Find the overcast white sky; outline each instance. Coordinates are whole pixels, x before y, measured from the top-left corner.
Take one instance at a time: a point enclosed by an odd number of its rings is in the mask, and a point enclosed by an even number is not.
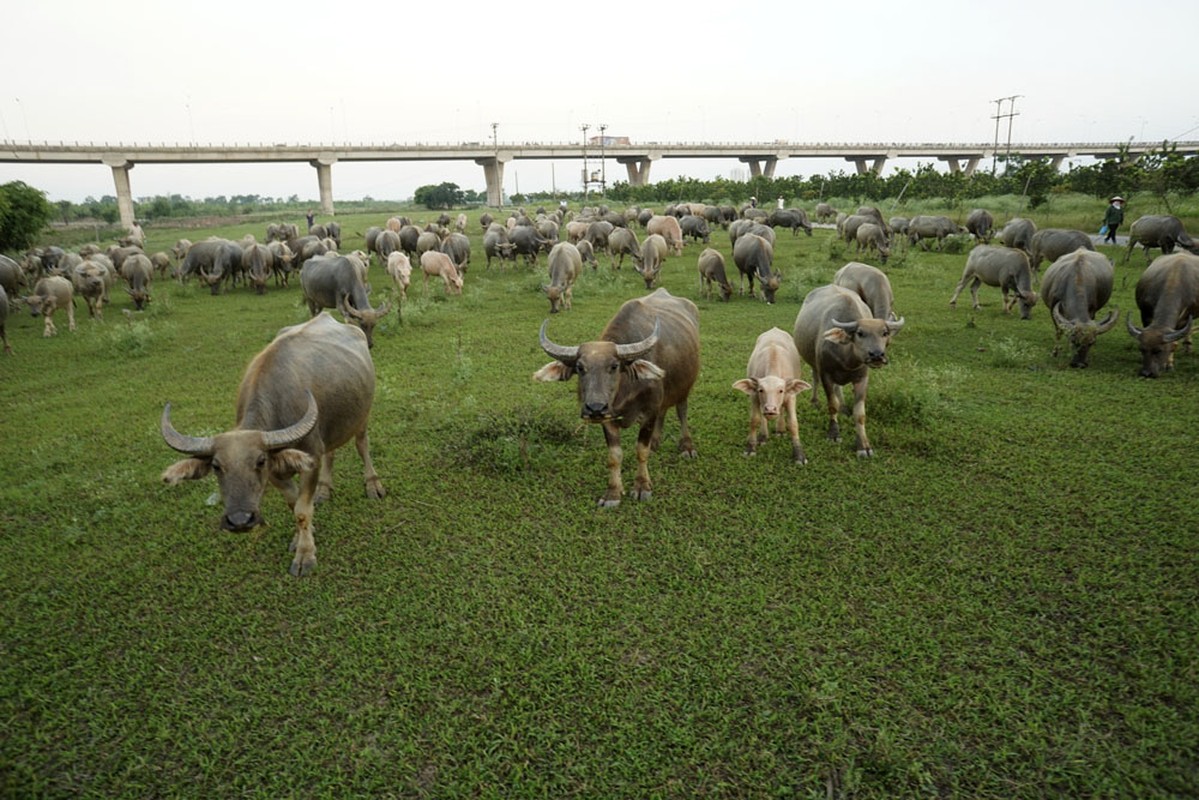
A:
[[[365,1],[274,3],[210,0],[198,5],[117,0],[40,0],[6,8],[5,75],[0,93],[0,135],[6,140],[166,143],[346,143],[491,141],[493,121],[500,141],[579,141],[584,122],[636,141],[991,142],[997,98],[1018,94],[1013,142],[1199,139],[1198,66],[1184,40],[1199,29],[1199,1],[977,3],[966,0],[825,2],[547,3],[459,0],[430,4]],[[316,170],[306,164],[281,165],[138,165],[130,174],[135,198],[176,193],[193,197],[244,194],[317,198]],[[383,162],[334,165],[334,199],[405,198],[418,186],[447,180],[483,191],[482,168],[461,162]],[[0,183],[21,179],[57,200],[116,194],[109,167],[0,164]],[[578,189],[579,162],[519,161],[506,165],[505,190]],[[745,169],[734,160],[654,161],[651,181],[683,173],[704,179]],[[789,159],[778,165],[777,176],[854,169],[848,162]],[[608,160],[608,180],[626,179],[624,167]]]

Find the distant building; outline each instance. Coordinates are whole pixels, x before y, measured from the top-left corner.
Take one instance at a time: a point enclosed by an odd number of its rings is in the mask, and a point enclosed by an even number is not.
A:
[[[599,146],[627,145],[631,144],[629,137],[625,136],[593,136],[588,140],[589,144]]]

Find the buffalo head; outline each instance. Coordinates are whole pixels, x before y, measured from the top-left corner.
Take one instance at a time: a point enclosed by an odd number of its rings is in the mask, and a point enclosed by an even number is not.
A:
[[[1130,334],[1137,339],[1142,355],[1142,366],[1139,372],[1140,377],[1156,378],[1164,371],[1173,370],[1173,356],[1176,343],[1190,335],[1194,318],[1188,316],[1183,328],[1168,330],[1152,326],[1142,329],[1135,327],[1130,316],[1126,316],[1127,327]]]
[[[1052,309],[1053,319],[1058,329],[1068,335],[1073,349],[1071,368],[1086,368],[1089,363],[1089,351],[1099,335],[1107,332],[1116,324],[1119,311],[1115,308],[1101,321],[1090,321],[1082,323],[1067,319],[1062,312],[1060,301]]]

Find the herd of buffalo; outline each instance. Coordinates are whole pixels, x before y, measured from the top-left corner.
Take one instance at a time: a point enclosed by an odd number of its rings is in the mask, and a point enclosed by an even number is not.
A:
[[[312,518],[315,505],[330,494],[333,453],[352,438],[363,461],[367,496],[381,498],[385,491],[371,463],[367,424],[375,389],[372,331],[390,306],[371,307],[366,275],[376,257],[395,286],[399,314],[416,264],[427,280],[439,277],[447,294],[460,293],[472,255],[465,214],[445,215],[423,227],[399,216],[364,232],[364,249],[343,253],[338,224],[315,225],[302,236],[296,225],[269,225],[265,239],[178,241],[171,252],[146,253],[140,226],[112,247],[36,248],[17,260],[0,255],[0,340],[11,355],[5,321],[20,304],[44,318],[44,337],[58,333],[51,318],[61,308],[74,331],[75,298],[82,296],[92,317],[101,318],[111,290],[121,283],[136,310],[146,307],[154,277],[199,281],[216,295],[242,283],[260,293],[297,277],[313,319],[284,329],[249,364],[238,391],[235,428],[216,436],[192,437],[175,431],[166,405],[160,427],[167,445],[187,456],[162,473],[168,484],[215,474],[224,503],[221,527],[239,532],[261,525],[259,505],[268,483],[282,491],[296,518],[291,574],[307,575],[316,563]],[[571,308],[573,286],[584,268],[605,256],[614,268],[630,258],[648,293],[623,303],[595,340],[567,346],[550,340],[547,321],[538,334],[541,348],[553,359],[532,376],[539,382],[577,380],[581,418],[602,425],[608,449],[608,485],[598,504],[616,507],[623,497],[621,430],[637,425],[636,473],[630,495],[644,501],[653,493],[646,462],[661,440],[665,416],[673,408],[680,424],[679,452],[695,456],[687,419],[688,397],[700,371],[699,311],[693,301],[654,287],[665,259],[682,254],[688,238],[707,245],[714,229],[728,230],[733,264],[749,294],[773,303],[783,277],[773,264],[776,228],[813,234],[805,211],[683,203],[655,213],[646,209],[514,212],[503,221],[486,212],[480,217],[486,266],[522,258],[534,268],[545,253],[549,311]],[[996,233],[990,213],[975,209],[962,226],[942,216],[884,217],[875,207],[840,214],[822,203],[814,210],[817,223],[835,223],[837,235],[864,257],[885,264],[895,244],[942,247],[949,237],[970,235],[975,240],[949,304],[969,285],[975,308],[981,284],[1000,288],[1005,313],[1017,306],[1025,319],[1038,300],[1049,308],[1056,336],[1055,356],[1064,336],[1072,349],[1071,366],[1085,367],[1096,338],[1116,325],[1117,311],[1098,317],[1113,292],[1114,266],[1083,231],[1038,228],[1028,219],[1012,219]],[[841,386],[852,385],[856,454],[874,455],[866,431],[865,403],[870,370],[886,365],[888,344],[905,322],[895,315],[887,273],[866,263],[850,262],[805,296],[791,332],[773,328],[757,337],[744,377],[732,385],[751,399],[747,455],[767,439],[769,422],[790,434],[794,462],[807,463],[796,421],[796,395],[819,385],[827,402],[829,438],[840,442]],[[1126,261],[1137,244],[1163,252],[1142,274],[1134,290],[1141,328],[1126,314],[1126,325],[1142,351],[1141,377],[1155,377],[1172,368],[1175,347],[1190,336],[1199,305],[1199,247],[1174,216],[1143,216],[1131,226]],[[696,261],[702,293],[729,301],[734,292],[724,253],[706,245]],[[337,309],[347,324],[338,323],[325,309]],[[811,384],[800,377],[805,362],[811,372]],[[1033,289],[1042,261],[1048,268]]]

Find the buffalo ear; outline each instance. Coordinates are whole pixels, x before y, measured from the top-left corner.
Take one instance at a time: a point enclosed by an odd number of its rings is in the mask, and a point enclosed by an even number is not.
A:
[[[211,459],[193,458],[188,458],[179,461],[167,468],[162,474],[161,478],[163,482],[169,485],[176,485],[186,480],[195,480],[205,477],[211,470]]]
[[[801,392],[809,390],[812,388],[811,384],[798,378],[788,379],[785,389],[786,394],[797,394]]]
[[[644,359],[638,359],[627,365],[627,369],[635,379],[644,381],[661,380],[665,377],[665,371],[656,365],[649,361]]]
[[[569,380],[574,375],[575,371],[574,366],[560,361],[552,361],[533,374],[532,379],[539,382],[553,382]]]
[[[292,448],[271,452],[271,472],[280,475],[288,475],[312,471],[316,466],[316,459],[306,452]]]
[[[757,381],[751,377],[734,381],[731,388],[742,392],[747,395],[752,396],[756,394],[757,388]]]
[[[843,329],[834,327],[825,332],[822,337],[827,341],[839,344],[850,344],[853,340],[853,335]]]

